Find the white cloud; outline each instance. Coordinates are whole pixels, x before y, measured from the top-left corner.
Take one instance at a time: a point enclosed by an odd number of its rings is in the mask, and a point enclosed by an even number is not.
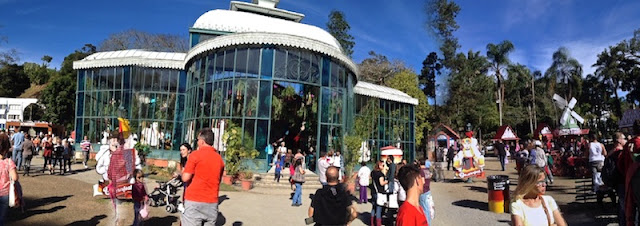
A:
[[[525,21],[536,20],[543,17],[547,12],[553,2],[552,0],[528,0],[526,1],[509,1],[504,16],[504,29],[507,30]]]

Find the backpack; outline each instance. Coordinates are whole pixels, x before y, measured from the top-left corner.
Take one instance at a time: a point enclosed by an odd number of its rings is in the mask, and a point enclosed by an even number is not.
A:
[[[617,150],[612,154],[611,155],[606,157],[604,161],[604,165],[602,169],[601,176],[602,180],[604,184],[610,187],[614,187],[624,182],[622,175],[617,168],[617,161],[621,152],[621,150]]]

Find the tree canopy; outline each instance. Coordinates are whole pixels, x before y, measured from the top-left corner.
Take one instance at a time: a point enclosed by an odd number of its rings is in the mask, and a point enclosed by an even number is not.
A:
[[[186,37],[173,34],[156,34],[134,29],[130,29],[121,32],[112,34],[106,39],[101,42],[98,49],[100,51],[111,51],[131,49],[143,49],[152,51],[173,52],[187,52],[189,49],[188,41]]]
[[[329,15],[329,20],[326,25],[327,27],[327,31],[338,40],[345,54],[352,57],[354,45],[355,47],[354,37],[349,34],[350,28],[351,28],[349,24],[346,20],[344,13],[336,10],[332,10]]]

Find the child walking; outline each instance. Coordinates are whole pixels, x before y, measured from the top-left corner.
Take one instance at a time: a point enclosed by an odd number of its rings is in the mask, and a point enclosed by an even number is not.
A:
[[[275,165],[275,174],[274,181],[277,181],[278,184],[281,176],[281,174],[282,166],[283,162],[281,158],[281,154],[279,152],[277,155],[277,159]]]
[[[144,175],[142,170],[135,169],[134,173],[136,180],[135,184],[133,186],[132,193],[132,197],[134,204],[134,212],[135,216],[133,226],[143,225],[143,219],[140,214],[140,210],[146,201],[147,203],[148,197],[144,184]]]

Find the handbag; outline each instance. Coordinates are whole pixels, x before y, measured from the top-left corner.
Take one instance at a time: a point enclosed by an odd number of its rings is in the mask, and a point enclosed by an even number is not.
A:
[[[149,217],[149,213],[148,206],[149,206],[147,202],[143,202],[142,207],[139,211],[139,213],[141,217],[143,220],[147,220]]]
[[[22,203],[22,190],[19,182],[15,181],[11,176],[8,169],[8,164],[7,166],[7,173],[9,173],[10,180],[9,193],[9,207],[20,207]],[[8,163],[6,159],[5,164]],[[10,161],[12,160],[7,160]]]
[[[387,194],[381,193],[379,192],[375,183],[375,182],[371,185],[373,186],[376,193],[376,205],[384,207],[386,207],[389,205],[388,202],[387,198]]]

